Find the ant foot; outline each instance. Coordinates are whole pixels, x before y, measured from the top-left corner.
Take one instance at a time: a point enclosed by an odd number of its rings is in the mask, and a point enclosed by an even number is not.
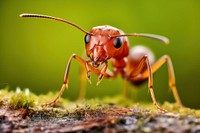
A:
[[[42,104],[41,107],[47,107],[52,106],[56,103],[54,102],[49,102],[51,103]]]
[[[167,113],[168,111],[162,108],[157,105],[158,106],[156,106],[158,111],[161,113]]]
[[[168,111],[162,108],[155,102],[153,104],[157,109],[160,113],[167,113]]]

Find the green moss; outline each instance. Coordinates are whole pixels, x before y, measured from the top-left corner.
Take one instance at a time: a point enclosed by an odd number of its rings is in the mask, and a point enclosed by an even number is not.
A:
[[[2,100],[9,97],[11,93],[11,92],[8,91],[8,87],[5,88],[0,90],[0,97]]]
[[[10,98],[9,101],[9,105],[10,107],[15,109],[22,108],[29,108],[34,106],[34,99],[29,95],[27,95],[23,93],[15,93],[17,94],[13,94]]]
[[[0,96],[0,107],[4,104],[3,100]]]
[[[2,105],[8,106],[15,109],[22,108],[30,109],[30,108],[34,111],[39,113],[46,112],[46,115],[53,115],[58,117],[60,116],[64,116],[64,114],[70,114],[72,118],[73,117],[80,117],[85,114],[84,113],[85,110],[89,110],[92,112],[94,112],[98,110],[102,110],[106,108],[113,107],[126,107],[131,108],[135,107],[138,108],[147,109],[151,111],[152,112],[157,112],[156,108],[155,107],[152,103],[136,103],[132,101],[129,99],[122,97],[124,96],[107,97],[100,99],[97,98],[93,99],[78,101],[70,101],[66,99],[60,98],[56,104],[52,107],[46,107],[42,108],[41,105],[42,104],[50,102],[54,99],[57,94],[50,92],[47,94],[38,96],[28,91],[29,90],[22,91],[18,88],[15,92],[13,91],[8,91],[8,88],[7,88],[5,89],[0,90],[0,107],[4,107]],[[200,117],[200,110],[197,110],[183,107],[179,107],[177,104],[173,103],[165,102],[162,106],[162,107],[170,112],[177,113],[179,113],[183,115],[191,115],[195,116]]]
[[[181,107],[175,103],[172,103],[166,102],[163,104],[163,108],[167,109],[169,112],[179,113],[183,115],[191,115],[195,116],[200,117],[200,110],[193,109],[185,107]]]

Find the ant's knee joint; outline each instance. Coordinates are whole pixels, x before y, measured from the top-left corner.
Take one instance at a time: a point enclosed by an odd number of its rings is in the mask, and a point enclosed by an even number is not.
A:
[[[149,85],[149,89],[152,90],[153,89],[153,85]]]
[[[157,103],[155,102],[152,104],[155,106],[157,106]]]
[[[165,55],[163,56],[166,61],[171,59],[170,58],[168,55],[167,55]]]
[[[171,87],[175,87],[177,85],[174,83],[170,83],[169,86]]]
[[[148,59],[148,55],[144,55],[143,58],[143,59],[147,60],[145,59]]]
[[[73,52],[72,57],[75,57],[77,55],[74,53]]]

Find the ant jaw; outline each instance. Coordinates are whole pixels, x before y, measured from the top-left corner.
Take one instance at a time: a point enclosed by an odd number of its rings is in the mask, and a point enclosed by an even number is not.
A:
[[[107,62],[107,60],[111,58],[107,57],[106,58],[100,61],[100,60],[95,58],[91,58],[91,63],[93,67],[98,68],[98,67],[106,62]]]
[[[92,62],[92,66],[96,68],[100,65],[98,62],[98,64],[94,62]]]
[[[92,65],[93,67],[97,68],[102,64],[98,61],[92,61]]]

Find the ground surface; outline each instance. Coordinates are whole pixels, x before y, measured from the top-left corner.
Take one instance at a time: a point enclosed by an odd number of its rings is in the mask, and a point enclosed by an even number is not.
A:
[[[59,111],[52,109],[44,111],[45,110],[37,111],[25,109],[20,109],[14,110],[2,108],[0,110],[0,128],[1,132],[87,132],[91,133],[96,132],[140,132],[175,132],[179,133],[184,132],[190,132],[195,133],[200,132],[200,119],[192,116],[184,116],[182,115],[169,113],[165,114],[151,113],[151,111],[143,110],[136,108],[126,108],[110,106],[105,108],[101,107],[97,109],[93,109],[87,108],[88,109],[79,108],[73,112],[69,113],[70,112],[63,113],[60,117],[53,114]]]
[[[151,109],[146,109],[139,107],[141,106],[123,107],[122,105],[110,102],[110,103],[103,102],[98,102],[98,100],[91,101],[87,101],[83,103],[73,103],[75,102],[68,103],[67,107],[63,107],[63,100],[61,99],[55,107],[43,108],[37,104],[32,104],[37,101],[34,101],[28,96],[21,95],[13,93],[9,98],[3,97],[0,101],[0,132],[63,132],[94,133],[98,132],[111,133],[120,132],[118,133],[135,132],[139,133],[144,132],[156,132],[179,133],[196,133],[200,132],[200,121],[199,112],[194,110],[180,108],[179,110],[175,105],[167,103],[162,106],[170,110],[172,110],[167,113],[160,113],[155,110]]]

